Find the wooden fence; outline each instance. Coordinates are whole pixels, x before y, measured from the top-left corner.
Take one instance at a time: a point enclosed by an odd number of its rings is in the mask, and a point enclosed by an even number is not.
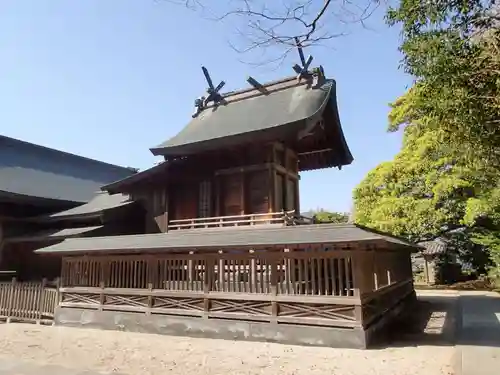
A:
[[[337,249],[331,252],[326,246],[317,246],[306,251],[264,251],[254,250],[247,251],[199,253],[97,256],[72,256],[63,258],[60,307],[92,309],[103,311],[121,311],[154,314],[270,322],[323,326],[358,327],[387,310],[412,289],[405,267],[406,253],[395,251],[378,251],[373,259],[378,265],[373,265],[371,252]],[[361,310],[364,303],[374,305],[366,313]]]
[[[51,323],[54,317],[54,312],[58,302],[58,282],[48,282],[44,280],[40,282],[18,282],[13,278],[11,282],[0,282],[0,320],[33,322],[46,324]]]

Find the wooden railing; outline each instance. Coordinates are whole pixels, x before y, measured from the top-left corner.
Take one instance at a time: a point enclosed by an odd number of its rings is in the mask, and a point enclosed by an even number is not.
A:
[[[45,280],[38,282],[18,282],[14,279],[9,282],[0,282],[0,318],[8,322],[13,321],[26,321],[40,323],[48,323],[53,320],[55,308],[58,303],[58,286],[56,282],[50,283]]]
[[[205,318],[215,318],[233,320],[275,322],[282,323],[327,326],[347,327],[351,328],[358,327],[361,323],[356,320],[356,306],[360,305],[359,299],[354,297],[327,297],[279,295],[269,294],[247,294],[208,292],[177,292],[158,289],[94,288],[76,287],[62,287],[60,291],[62,298],[61,307],[91,309],[103,311],[117,311]]]
[[[229,216],[225,216],[201,218],[170,220],[168,224],[168,230],[189,229],[209,228],[228,227],[246,226],[264,224],[277,224],[286,225],[287,221],[287,213],[283,212],[278,212],[276,213],[272,213],[250,214]]]
[[[358,323],[355,317],[355,307],[360,301],[354,281],[351,253],[341,250],[328,252],[324,251],[263,252],[191,254],[143,256],[138,255],[77,257],[63,259],[62,289],[60,288],[62,307],[84,308],[115,311],[125,311],[152,314],[180,315],[253,321],[268,321],[330,326],[355,327]]]
[[[295,211],[281,211],[283,212],[268,213],[225,216],[201,218],[170,220],[168,223],[168,230],[191,229],[228,227],[249,226],[262,224],[281,225],[285,226],[296,225],[305,225],[314,223],[313,219],[296,214]]]
[[[196,317],[230,319],[244,321],[262,321],[321,326],[356,327],[369,325],[413,290],[411,279],[411,265],[404,251],[384,249],[347,248],[345,244],[333,245],[310,245],[302,249],[281,249],[275,248],[245,250],[239,249],[198,253],[194,252],[175,254],[168,253],[140,255],[86,256],[65,257],[63,261],[60,294],[62,307]]]

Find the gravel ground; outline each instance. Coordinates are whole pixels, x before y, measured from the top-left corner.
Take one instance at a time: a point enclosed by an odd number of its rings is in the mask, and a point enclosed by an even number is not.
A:
[[[162,336],[157,335],[60,327],[48,327],[25,324],[0,324],[0,361],[20,360],[43,365],[52,365],[63,366],[80,371],[116,372],[122,374],[187,374],[192,375],[205,374],[209,375],[230,374],[265,374],[274,375],[283,374],[374,375],[452,375],[452,357],[454,353],[454,346],[408,346],[366,351],[358,350],[292,346],[268,343],[238,342],[220,340]]]

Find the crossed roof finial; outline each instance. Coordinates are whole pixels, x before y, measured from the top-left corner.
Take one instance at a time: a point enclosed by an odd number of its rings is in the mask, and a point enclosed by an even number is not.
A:
[[[195,104],[196,110],[192,117],[196,117],[202,110],[206,108],[209,102],[214,102],[214,104],[220,103],[223,99],[219,92],[226,83],[222,80],[215,88],[212,81],[212,80],[208,71],[204,66],[201,67],[208,85],[206,91],[208,95],[206,97],[202,96],[195,100]]]

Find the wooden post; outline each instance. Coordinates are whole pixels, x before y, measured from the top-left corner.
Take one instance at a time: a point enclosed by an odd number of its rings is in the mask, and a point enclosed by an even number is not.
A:
[[[45,290],[47,282],[47,278],[43,278],[39,288],[38,298],[37,302],[36,313],[36,324],[40,324],[42,317],[42,312],[44,304],[45,296]]]
[[[11,282],[8,300],[7,313],[6,312],[7,319],[7,323],[10,323],[11,321],[12,316],[14,307],[15,299],[15,292],[17,284],[17,281],[15,277],[13,277]]]
[[[104,292],[105,285],[104,281],[101,281],[100,284],[99,305],[99,311],[101,311],[103,310],[103,306],[105,303],[105,296]]]
[[[243,168],[242,168],[240,176],[240,213],[241,215],[245,215],[246,211],[245,206],[245,173]]]
[[[151,310],[153,307],[153,297],[152,295],[153,285],[152,283],[148,283],[148,297],[146,315],[150,315],[151,314]]]
[[[423,255],[424,261],[424,275],[425,283],[428,284],[430,283],[429,272],[429,265],[426,257],[424,256]]]
[[[278,279],[277,275],[278,269],[278,262],[276,258],[272,258],[270,265],[271,270],[270,271],[270,291],[272,296],[277,296],[277,283]],[[270,320],[271,323],[277,323],[277,318],[279,314],[279,307],[278,303],[275,299],[271,301],[272,317]]]
[[[277,211],[276,206],[277,208],[276,195],[276,174],[272,164],[270,164],[268,172],[269,174],[269,203],[268,212],[271,213]]]
[[[356,305],[354,308],[354,313],[356,320],[360,325],[362,328],[363,326],[363,307],[361,303],[360,305]]]
[[[61,278],[57,278],[55,282],[56,290],[55,302],[54,307],[57,307],[60,303],[62,298],[61,297],[60,291],[61,285]]]
[[[376,251],[372,249],[370,252],[371,252],[371,259],[373,278],[373,290],[375,291],[379,289],[378,270],[379,269],[377,256]]]
[[[203,303],[204,311],[204,318],[207,319],[210,311],[210,300],[208,295],[212,288],[211,286],[213,277],[213,273],[215,264],[214,259],[210,257],[205,257],[205,264],[204,281],[203,285],[204,297]]]
[[[4,244],[3,237],[3,229],[2,222],[0,222],[0,266],[2,265],[3,251]]]
[[[164,217],[164,232],[168,232],[169,220],[169,213],[168,215],[169,209],[170,191],[168,191],[168,187],[166,187],[164,191],[165,197]]]
[[[368,271],[366,268],[366,252],[359,250],[353,250],[351,258],[352,262],[353,284],[354,292],[354,296],[359,297],[364,293],[371,291],[367,284],[366,272]]]
[[[250,293],[258,293],[258,286],[257,288],[258,282],[257,278],[256,265],[256,261],[255,257],[252,256],[250,260],[250,278],[249,283]],[[254,254],[254,250],[250,248],[249,252],[250,254]]]
[[[224,291],[225,283],[225,272],[226,274],[225,267],[225,261],[222,254],[223,254],[222,250],[221,249],[218,253],[220,257],[218,260],[218,283],[219,283],[218,287],[218,291]]]
[[[221,201],[222,203],[221,194],[221,190],[222,192],[221,185],[221,176],[217,175],[218,176],[215,176],[215,214],[216,218],[221,216]]]
[[[295,202],[295,210],[297,214],[300,214],[300,198],[299,189],[300,177],[299,175],[297,179],[295,182],[296,186],[295,187],[295,198],[294,196]]]

